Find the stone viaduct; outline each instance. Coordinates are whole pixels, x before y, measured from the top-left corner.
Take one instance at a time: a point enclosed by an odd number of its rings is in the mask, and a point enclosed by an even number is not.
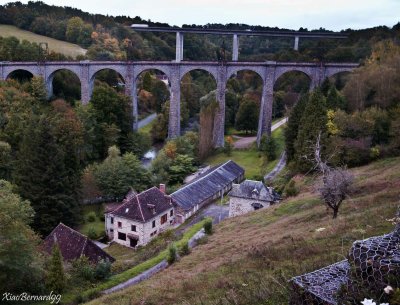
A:
[[[257,141],[259,141],[264,133],[270,134],[271,130],[273,94],[274,85],[277,79],[286,72],[295,71],[302,72],[308,76],[311,82],[310,90],[321,84],[324,79],[337,73],[351,71],[359,64],[345,63],[313,63],[255,62],[212,62],[182,61],[151,61],[135,62],[125,61],[121,62],[83,61],[69,62],[0,62],[0,79],[4,80],[10,77],[11,73],[18,70],[24,70],[29,72],[33,75],[43,77],[47,88],[48,96],[53,95],[52,82],[56,72],[63,69],[71,71],[79,78],[81,85],[81,99],[83,104],[87,104],[91,98],[96,73],[105,69],[110,69],[118,72],[125,82],[125,94],[132,98],[134,122],[132,128],[137,130],[138,105],[137,90],[136,85],[140,74],[146,70],[155,69],[164,73],[168,78],[170,86],[170,109],[168,133],[169,138],[179,136],[181,132],[180,123],[180,86],[182,77],[188,72],[199,69],[209,72],[215,79],[217,86],[217,97],[219,108],[214,120],[214,146],[219,147],[224,146],[225,98],[225,92],[227,80],[238,72],[244,70],[252,71],[259,75],[263,82],[263,86],[258,128]]]

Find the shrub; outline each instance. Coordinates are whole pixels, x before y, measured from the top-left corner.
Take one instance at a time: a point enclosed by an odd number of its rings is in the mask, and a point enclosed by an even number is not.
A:
[[[212,220],[207,220],[204,224],[204,230],[207,235],[211,235],[212,233],[212,229],[213,223],[212,225]]]
[[[225,141],[224,146],[224,152],[227,156],[231,156],[234,142],[232,137],[230,136],[229,135]]]
[[[263,135],[260,142],[260,151],[262,151],[266,156],[268,160],[268,161],[272,161],[276,159],[277,157],[277,145],[275,139],[271,136]]]
[[[176,257],[177,251],[176,246],[173,244],[171,244],[168,249],[168,252],[167,261],[169,265],[173,264],[176,260],[177,256]]]
[[[287,197],[296,196],[299,192],[295,184],[295,182],[292,178],[286,186],[284,190],[284,195]]]
[[[97,238],[97,234],[94,228],[92,227],[90,227],[88,231],[88,238],[91,239],[95,239]]]
[[[87,221],[90,222],[95,222],[96,220],[96,215],[94,211],[92,211],[88,213],[87,217]]]
[[[93,266],[90,262],[86,256],[81,256],[81,257],[73,261],[72,262],[72,268],[71,272],[73,276],[71,277],[76,278],[85,281],[93,281],[95,277],[95,271]]]
[[[108,259],[106,260],[100,260],[97,265],[94,271],[94,275],[96,279],[101,280],[106,279],[110,276],[111,272],[111,264],[109,260]]]
[[[179,254],[180,256],[184,256],[190,254],[190,249],[188,243],[189,242],[185,242],[182,246],[179,251]]]

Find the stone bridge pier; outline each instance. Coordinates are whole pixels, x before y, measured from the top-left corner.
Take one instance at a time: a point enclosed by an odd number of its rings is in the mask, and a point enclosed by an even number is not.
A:
[[[15,71],[20,70],[28,71],[35,76],[41,76],[45,81],[48,97],[53,95],[53,81],[55,73],[60,70],[68,70],[75,74],[81,83],[81,102],[85,105],[89,103],[92,95],[96,73],[105,69],[110,69],[118,72],[125,84],[125,94],[131,97],[132,102],[133,130],[137,130],[138,106],[137,87],[138,77],[142,72],[153,69],[163,72],[168,78],[170,85],[170,106],[168,132],[168,137],[173,138],[181,135],[180,116],[180,89],[182,77],[187,73],[194,70],[203,70],[210,73],[215,79],[217,86],[216,96],[219,107],[215,115],[213,140],[215,147],[222,147],[224,143],[225,109],[225,94],[227,81],[233,75],[242,70],[253,71],[261,77],[263,85],[257,136],[258,144],[263,134],[270,135],[271,131],[273,96],[274,85],[278,78],[289,71],[299,71],[308,76],[311,82],[310,89],[317,87],[324,79],[337,73],[351,71],[359,64],[329,63],[325,64],[319,63],[293,63],[271,62],[190,62],[184,61],[112,62],[90,61],[81,61],[79,62],[0,62],[0,79],[5,80]]]

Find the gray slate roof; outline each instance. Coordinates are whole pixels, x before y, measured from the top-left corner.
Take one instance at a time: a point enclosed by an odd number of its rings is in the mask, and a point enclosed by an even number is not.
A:
[[[244,175],[244,169],[233,161],[230,160],[225,163],[212,169],[203,175],[170,195],[174,203],[186,211],[192,209],[195,205],[200,204],[217,193],[231,183],[240,176]]]
[[[262,201],[272,202],[280,200],[280,196],[271,188],[266,187],[261,181],[245,180],[241,184],[237,184],[233,185],[232,190],[229,194],[229,196]]]

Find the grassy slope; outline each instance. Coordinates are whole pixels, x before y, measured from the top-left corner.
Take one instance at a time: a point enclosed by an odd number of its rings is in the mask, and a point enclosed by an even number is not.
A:
[[[224,221],[216,227],[215,234],[208,238],[208,242],[194,249],[192,253],[165,271],[138,285],[117,293],[92,301],[90,305],[107,304],[111,305],[140,304],[204,304],[287,304],[289,294],[287,280],[294,276],[317,269],[345,258],[348,250],[354,240],[388,232],[394,227],[388,219],[394,216],[400,192],[400,158],[393,158],[376,162],[370,165],[352,170],[356,178],[351,197],[343,203],[338,219],[333,220],[314,192],[314,178],[298,179],[302,192],[296,197],[288,199],[276,206]],[[316,229],[322,227],[326,229],[318,233]]]
[[[8,25],[0,25],[0,36],[5,37],[14,36],[21,40],[25,40],[38,43],[41,42],[47,42],[49,47],[49,51],[53,51],[59,53],[65,54],[67,56],[75,57],[78,55],[84,55],[86,52],[86,50],[75,44],[67,42],[54,39],[49,37],[36,34],[28,31],[22,30],[14,26]]]
[[[256,176],[263,175],[268,172],[272,170],[277,163],[280,155],[284,148],[284,142],[283,127],[282,127],[275,130],[272,135],[275,139],[278,147],[277,150],[277,154],[278,158],[275,160],[266,164],[263,164],[264,162],[263,158],[259,151],[253,146],[252,148],[244,150],[233,150],[231,156],[227,156],[225,153],[221,152],[210,157],[205,161],[206,164],[215,165],[225,162],[230,159],[234,161],[244,168],[245,172],[246,178],[251,179]]]

